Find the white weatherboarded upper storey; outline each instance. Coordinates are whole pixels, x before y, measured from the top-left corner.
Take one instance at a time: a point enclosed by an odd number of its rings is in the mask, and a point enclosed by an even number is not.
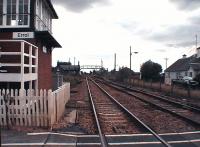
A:
[[[32,27],[33,28],[37,31],[47,31],[52,32],[52,19],[57,18],[57,15],[50,1],[48,0],[34,0],[36,1],[30,0],[0,0],[0,28],[28,28]]]

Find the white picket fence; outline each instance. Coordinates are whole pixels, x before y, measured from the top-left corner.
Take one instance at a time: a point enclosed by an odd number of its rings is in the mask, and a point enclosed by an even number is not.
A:
[[[70,84],[68,83],[60,87],[55,91],[51,93],[49,104],[49,115],[51,119],[50,120],[50,126],[51,126],[55,123],[59,121],[63,114],[65,109],[65,104],[69,101],[70,97]]]
[[[70,84],[66,83],[57,90],[53,92],[51,90],[45,91],[47,90],[27,90],[29,91],[21,90],[0,90],[0,125],[3,126],[9,125],[24,126],[30,126],[47,127],[51,126],[59,120],[63,114],[65,107],[66,102],[70,99]],[[9,99],[6,103],[5,99]],[[7,110],[7,115],[6,112],[6,108]]]

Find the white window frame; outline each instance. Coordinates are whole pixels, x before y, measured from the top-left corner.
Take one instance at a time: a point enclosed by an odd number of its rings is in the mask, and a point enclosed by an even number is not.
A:
[[[52,33],[52,21],[51,14],[50,14],[46,3],[45,2],[45,1],[40,0],[36,0],[35,7],[36,7],[35,20],[35,24],[36,30],[41,31],[50,31],[48,32]]]
[[[44,46],[43,46],[42,50],[43,48],[43,53],[47,53],[47,48],[48,47]]]
[[[4,24],[0,25],[0,28],[17,28],[15,27],[20,28],[26,28],[30,26],[30,1],[32,0],[28,0],[28,15],[27,13],[28,17],[28,24],[26,25],[19,25],[17,24],[13,26],[12,25],[8,25],[6,24],[7,18],[7,0],[3,0],[3,23]],[[19,11],[19,0],[16,0],[16,8],[17,6],[16,11],[16,20],[18,19]]]

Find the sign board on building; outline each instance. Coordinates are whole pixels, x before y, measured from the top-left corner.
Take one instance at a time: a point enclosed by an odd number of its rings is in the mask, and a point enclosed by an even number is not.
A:
[[[34,38],[34,32],[13,32],[13,39],[23,39],[30,38]]]

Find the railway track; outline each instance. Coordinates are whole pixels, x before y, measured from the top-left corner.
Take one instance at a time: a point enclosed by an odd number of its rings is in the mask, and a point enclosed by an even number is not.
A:
[[[195,110],[200,111],[200,106],[196,104],[193,103],[195,102],[190,102],[191,100],[183,98],[177,98],[164,95],[160,94],[156,94],[152,92],[148,91],[147,91],[144,89],[138,88],[127,86],[114,82],[109,81],[107,80],[103,80],[107,83],[110,83],[111,84],[122,88],[127,90],[136,92],[145,94],[146,95],[152,96],[157,98],[162,99],[165,101],[186,107],[190,109],[197,109]]]
[[[80,115],[80,120],[87,115],[91,115],[90,119],[90,126],[86,125],[88,122],[85,119],[83,127],[87,130],[95,128],[95,133],[89,134],[69,134],[69,132],[56,132],[52,131],[48,132],[33,133],[29,133],[29,141],[25,138],[19,136],[20,140],[25,140],[20,143],[9,143],[4,142],[2,146],[65,146],[88,147],[101,147],[99,146],[108,147],[117,147],[115,146],[124,147],[141,147],[161,147],[165,146],[182,147],[195,147],[200,146],[200,131],[187,130],[185,131],[181,130],[180,132],[176,130],[176,124],[170,128],[166,125],[172,125],[167,123],[163,124],[162,119],[157,119],[158,115],[166,116],[167,120],[171,121],[173,119],[167,118],[171,115],[165,115],[169,112],[163,112],[142,101],[134,99],[130,94],[125,93],[121,91],[127,91],[127,89],[122,87],[117,87],[115,86],[111,87],[103,85],[103,87],[101,83],[95,84],[91,80],[87,80],[87,88],[81,88],[86,90],[84,94],[84,99],[87,103],[83,103],[83,99],[76,97],[75,101],[79,102],[77,103],[73,102],[72,108],[77,109],[83,113],[88,112],[84,115]],[[159,128],[159,125],[164,126],[170,131],[168,132],[161,132],[155,128],[155,126]],[[87,110],[91,110],[90,105],[93,109],[92,114]],[[95,117],[95,121],[91,121],[94,117]],[[132,92],[129,88],[128,92]],[[153,116],[152,119],[148,116]],[[161,103],[156,101],[155,103]],[[143,109],[147,109],[144,112]],[[91,124],[92,122],[97,124]],[[186,128],[187,126],[181,126]],[[9,138],[9,141],[13,140]],[[88,95],[87,91],[90,93]]]
[[[147,95],[151,95],[156,97],[161,98],[165,100],[165,99],[170,102],[175,103],[179,103],[185,107],[188,107],[190,110],[190,108],[192,109],[196,109],[198,112],[200,109],[200,105],[198,105],[199,101],[198,101],[193,100],[192,102],[192,99],[181,98],[179,97],[180,98],[172,97],[160,94],[156,94],[152,92],[149,92],[148,90],[148,92],[142,89],[130,88],[126,87],[128,88],[125,89],[129,90],[133,91],[132,90],[140,92],[145,94],[146,93]]]
[[[127,131],[131,131],[135,130],[134,131],[129,133],[147,133],[147,132],[151,134],[164,146],[170,147],[172,146],[168,143],[159,135],[153,130],[150,128],[143,122],[126,108],[107,92],[99,85],[94,81],[93,80],[89,81],[86,79],[87,80],[88,90],[92,105],[95,118],[97,125],[100,138],[102,146],[104,147],[109,146],[107,141],[105,137],[105,133],[106,135],[108,130],[109,133],[114,127],[116,131],[117,129],[116,133],[121,134],[125,132],[127,134],[126,130]],[[121,129],[117,128],[116,126],[123,124],[121,123],[125,124]],[[91,91],[95,90],[96,94],[95,94]],[[130,123],[130,119],[132,120]]]
[[[190,123],[192,123],[195,125],[200,126],[200,109],[191,106],[180,102],[177,102],[167,98],[152,94],[142,90],[138,90],[130,88],[117,84],[113,83],[103,82],[105,84],[123,92],[144,102],[158,108],[159,109],[163,111],[167,112],[180,118]]]

